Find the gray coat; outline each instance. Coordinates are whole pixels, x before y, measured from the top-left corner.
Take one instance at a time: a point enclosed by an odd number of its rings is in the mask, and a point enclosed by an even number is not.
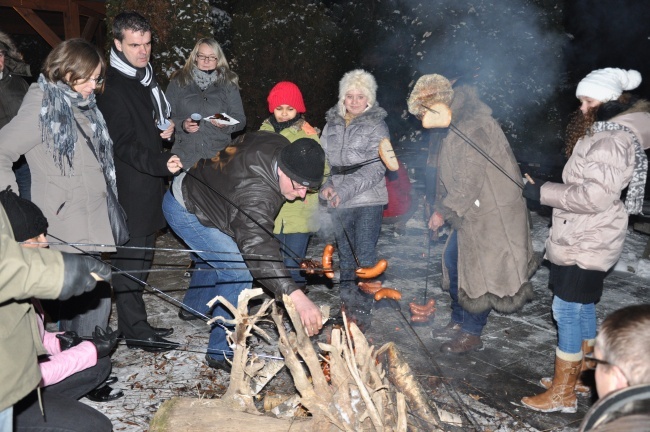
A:
[[[346,127],[345,119],[338,114],[338,106],[331,108],[326,114],[326,123],[321,136],[321,144],[325,151],[329,165],[333,167],[344,167],[362,163],[375,159],[377,161],[364,165],[356,170],[352,170],[338,174],[332,174],[322,188],[333,187],[341,199],[339,208],[352,208],[388,204],[388,196],[385,180],[385,167],[379,158],[379,144],[382,139],[390,137],[388,127],[384,120],[388,113],[376,104],[354,119]]]
[[[25,155],[31,171],[32,181],[31,197],[33,202],[42,210],[50,225],[47,232],[67,242],[98,244],[115,244],[109,222],[106,200],[106,182],[100,165],[82,135],[78,133],[73,162],[74,173],[63,175],[42,140],[39,125],[39,114],[44,94],[36,82],[30,86],[18,113],[9,124],[0,130],[0,189],[5,189],[9,184],[14,191],[18,191],[12,165],[21,155]],[[76,119],[84,129],[88,136],[92,136],[89,122],[79,110],[73,108]],[[114,251],[114,248],[81,247],[82,249],[92,251]],[[68,252],[79,253],[74,248],[52,245],[53,248]],[[54,242],[58,241],[50,238]]]
[[[231,142],[231,134],[243,130],[246,124],[246,119],[239,91],[235,85],[229,82],[210,85],[205,91],[201,91],[198,85],[193,81],[185,87],[180,86],[178,79],[172,79],[165,93],[172,107],[172,119],[176,126],[175,142],[171,152],[180,157],[184,166],[188,169],[200,159],[204,158],[208,159],[213,157]],[[218,113],[225,113],[239,121],[238,124],[220,128],[213,125],[208,121],[201,121],[199,130],[194,133],[188,133],[183,130],[183,121],[190,117],[194,113],[200,113],[204,118]]]

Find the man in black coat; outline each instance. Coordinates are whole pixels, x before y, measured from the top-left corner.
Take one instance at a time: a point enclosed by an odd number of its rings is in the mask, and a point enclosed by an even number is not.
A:
[[[180,169],[182,165],[178,157],[163,152],[162,140],[172,138],[175,125],[169,120],[170,108],[164,94],[157,84],[149,59],[151,54],[151,28],[149,22],[137,12],[122,12],[115,17],[113,24],[114,44],[111,51],[104,92],[96,101],[106,121],[110,135],[114,143],[114,150],[118,198],[127,215],[130,239],[124,246],[140,247],[145,249],[119,249],[112,259],[112,264],[121,270],[132,271],[140,279],[146,282],[147,272],[151,267],[157,231],[166,225],[161,209],[166,177]],[[148,323],[141,284],[123,275],[117,275],[112,279],[116,301],[119,329],[127,340],[127,346],[153,352],[158,352],[172,349],[177,345],[161,338],[172,333],[174,329],[154,328]]]

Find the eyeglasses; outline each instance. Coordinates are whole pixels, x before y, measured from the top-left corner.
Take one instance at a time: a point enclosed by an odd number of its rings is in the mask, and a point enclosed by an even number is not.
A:
[[[103,84],[105,78],[102,76],[100,76],[96,78],[89,78],[88,81],[96,82],[95,83],[96,85],[100,85]]]
[[[201,54],[197,54],[197,56],[196,56],[198,60],[203,61],[215,62],[217,61],[217,57],[215,56],[208,56]]]
[[[608,361],[601,359],[596,358],[593,353],[588,353],[590,354],[585,354],[585,360],[589,361],[593,361],[594,363],[603,365],[608,366],[612,365]]]
[[[302,185],[296,185],[296,184],[293,179],[290,179],[292,186],[294,190],[299,191],[306,190],[307,193],[314,193],[318,192],[318,189],[312,188]]]

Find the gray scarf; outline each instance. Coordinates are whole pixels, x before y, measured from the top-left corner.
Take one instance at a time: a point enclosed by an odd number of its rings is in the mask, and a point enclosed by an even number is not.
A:
[[[594,133],[605,131],[622,130],[630,134],[633,139],[635,154],[635,164],[632,178],[629,184],[625,204],[625,209],[628,214],[642,214],[644,195],[648,166],[648,160],[642,147],[635,134],[627,127],[614,122],[606,122],[595,122],[591,128],[591,132]]]
[[[201,91],[205,91],[209,86],[216,82],[219,76],[216,70],[208,71],[203,71],[195,67],[192,70],[192,77],[194,81],[199,87]]]
[[[92,132],[91,142],[108,183],[116,193],[114,160],[113,159],[113,144],[108,132],[102,113],[97,109],[94,92],[86,100],[66,84],[60,81],[53,83],[46,80],[44,76],[40,73],[38,84],[44,94],[39,115],[39,125],[42,135],[42,142],[46,145],[48,152],[52,154],[55,164],[61,171],[63,175],[72,175],[74,171],[73,162],[77,137],[77,128],[73,108],[77,108],[89,120]]]

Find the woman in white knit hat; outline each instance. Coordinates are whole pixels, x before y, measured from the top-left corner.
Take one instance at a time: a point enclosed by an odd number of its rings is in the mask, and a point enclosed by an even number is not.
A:
[[[390,137],[388,127],[384,120],[388,113],[376,103],[377,85],[373,75],[358,68],[345,74],[339,84],[339,102],[325,114],[327,122],[323,130],[321,141],[331,167],[331,175],[321,189],[320,196],[326,200],[333,214],[333,220],[340,264],[340,293],[342,304],[349,319],[355,320],[362,329],[370,324],[372,297],[366,296],[357,288],[355,270],[358,266],[366,267],[375,265],[377,258],[375,250],[381,227],[383,207],[389,201],[385,181],[385,167],[378,157],[380,140]]]
[[[553,290],[552,312],[558,327],[558,345],[556,353],[554,378],[542,378],[541,385],[548,390],[536,396],[522,398],[522,403],[532,409],[544,412],[576,412],[577,404],[576,393],[589,393],[590,389],[579,380],[581,372],[587,369],[585,354],[592,353],[596,335],[596,318],[595,305],[602,295],[604,278],[620,257],[625,238],[629,214],[639,214],[642,209],[647,168],[648,164],[644,149],[650,146],[650,103],[624,91],[636,89],[641,81],[641,76],[637,71],[609,68],[592,71],[578,85],[576,95],[580,102],[582,125],[579,139],[568,137],[569,159],[563,171],[563,183],[552,183],[537,179],[525,185],[524,196],[553,208],[553,222],[546,245],[546,257],[551,263],[549,282]],[[621,193],[627,187],[625,203],[621,199]]]

